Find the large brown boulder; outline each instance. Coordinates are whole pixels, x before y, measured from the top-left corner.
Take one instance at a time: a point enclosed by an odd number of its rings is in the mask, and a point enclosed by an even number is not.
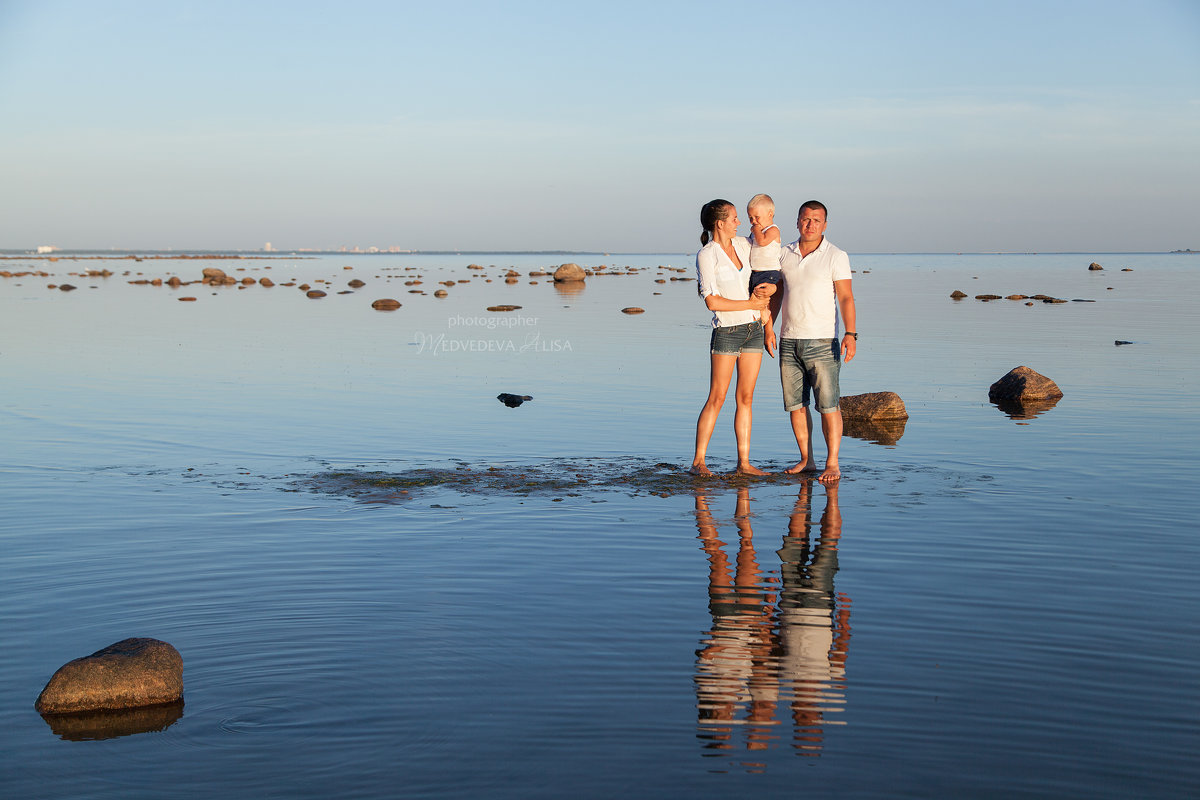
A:
[[[55,672],[37,699],[35,709],[42,714],[57,714],[108,709],[131,708],[175,702],[182,698],[182,659],[178,651],[168,643],[150,638],[130,638],[115,643],[88,656],[70,661]]]
[[[873,420],[894,419],[907,419],[908,415],[902,399],[894,392],[887,391],[881,392],[867,393],[840,397],[839,406],[844,419],[869,419]]]
[[[215,267],[205,267],[202,272],[202,283],[213,285],[223,284],[228,277],[224,271]]]
[[[1023,402],[1061,398],[1063,393],[1054,381],[1025,366],[1020,366],[1015,368],[989,387],[989,398],[992,402],[1009,401]]]
[[[582,281],[586,280],[586,274],[583,268],[574,263],[567,263],[561,265],[554,273],[553,278],[555,282]]]

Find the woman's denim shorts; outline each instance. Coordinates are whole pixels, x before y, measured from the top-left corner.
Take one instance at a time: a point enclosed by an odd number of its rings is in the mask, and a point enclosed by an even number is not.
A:
[[[755,322],[732,326],[714,328],[711,335],[710,352],[715,355],[738,355],[746,353],[761,353],[765,345],[765,338],[763,326],[761,320]]]

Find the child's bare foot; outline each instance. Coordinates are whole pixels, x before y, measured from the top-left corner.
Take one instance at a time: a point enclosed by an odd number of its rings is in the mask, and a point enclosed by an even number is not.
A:
[[[706,466],[703,461],[698,463],[694,463],[689,470],[690,474],[700,476],[712,476],[713,474]]]
[[[817,467],[810,463],[809,459],[805,459],[785,470],[785,474],[799,474],[807,472],[813,472],[817,471]]]
[[[743,464],[739,464],[736,472],[740,475],[763,476],[770,474],[748,463]]]

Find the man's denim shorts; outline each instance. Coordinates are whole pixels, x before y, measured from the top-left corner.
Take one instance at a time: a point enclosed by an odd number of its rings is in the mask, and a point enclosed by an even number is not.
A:
[[[748,353],[761,353],[765,345],[764,329],[761,320],[755,322],[732,326],[714,328],[711,335],[710,346],[710,353],[716,355],[738,355]]]
[[[839,375],[840,371],[840,342],[836,339],[790,339],[784,338],[779,341],[779,360],[785,410],[790,411],[808,407],[810,403],[810,397],[815,394],[818,411],[822,413],[837,411],[840,397]]]

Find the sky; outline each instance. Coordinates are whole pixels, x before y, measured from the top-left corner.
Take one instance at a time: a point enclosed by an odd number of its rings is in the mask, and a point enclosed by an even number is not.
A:
[[[368,247],[474,251],[689,252],[699,247],[699,207],[719,197],[743,206],[758,191],[773,195],[785,241],[794,238],[798,204],[816,198],[830,207],[828,238],[850,252],[1162,251],[1200,246],[1200,0],[944,2],[599,2],[223,2],[0,0],[0,249],[223,249]]]

